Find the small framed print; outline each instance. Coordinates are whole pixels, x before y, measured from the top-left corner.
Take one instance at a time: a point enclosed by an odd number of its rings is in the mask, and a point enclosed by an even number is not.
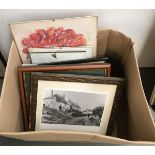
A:
[[[80,17],[68,18],[57,19],[38,21],[34,21],[24,22],[14,23],[10,25],[12,33],[16,43],[23,63],[25,64],[29,64],[30,62],[29,52],[29,48],[50,48],[69,47],[73,48],[74,47],[88,46],[92,46],[92,50],[93,56],[96,56],[97,40],[97,26],[98,18],[94,16],[88,16],[84,17]]]
[[[31,61],[32,64],[36,64],[49,63],[65,61],[72,60],[82,59],[91,58],[93,57],[92,48],[91,46],[86,46],[88,47],[77,47],[71,48],[67,47],[55,48],[29,48],[29,53]]]
[[[79,75],[85,75],[102,76],[110,76],[111,68],[111,64],[104,63],[102,64],[79,64],[73,65],[47,66],[24,66],[18,67],[18,71],[19,85],[21,97],[21,102],[23,114],[24,126],[25,131],[29,130],[29,119],[30,109],[30,105],[31,89],[30,91],[31,83],[31,73],[36,72],[42,72],[43,75],[46,75],[44,76],[42,76],[42,80],[45,77],[46,79],[47,74],[44,73],[61,73],[66,74],[64,73]],[[49,74],[48,75],[49,77]]]
[[[115,124],[113,120],[116,119],[116,113],[120,99],[123,83],[123,79],[115,78],[107,78],[87,76],[64,75],[60,74],[54,74],[50,78],[50,80],[40,80],[39,76],[32,76],[32,103],[31,114],[32,114],[31,130],[56,130],[84,132],[93,132],[101,134],[111,134],[113,130]]]

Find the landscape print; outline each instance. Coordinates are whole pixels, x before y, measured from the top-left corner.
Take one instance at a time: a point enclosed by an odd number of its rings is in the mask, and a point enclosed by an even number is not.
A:
[[[106,95],[104,94],[89,93],[81,92],[67,91],[55,90],[45,89],[44,91],[43,106],[41,120],[41,124],[59,124],[72,125],[93,126],[100,126],[102,116],[106,99]]]

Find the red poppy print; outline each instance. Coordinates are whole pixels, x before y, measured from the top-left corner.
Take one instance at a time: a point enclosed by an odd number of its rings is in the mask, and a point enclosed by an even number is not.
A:
[[[61,28],[63,27],[57,28],[52,27],[45,30],[46,29],[39,29],[35,31],[36,32],[30,34],[27,38],[22,39],[21,44],[22,42],[23,48],[23,53],[28,54],[28,49],[31,48],[43,48],[60,47],[73,47],[82,46],[86,46],[86,40],[83,34],[76,34],[76,32],[72,29],[67,29]]]

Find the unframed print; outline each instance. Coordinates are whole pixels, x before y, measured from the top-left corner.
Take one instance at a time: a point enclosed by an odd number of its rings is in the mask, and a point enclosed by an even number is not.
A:
[[[35,21],[25,22],[21,23],[17,23],[11,24],[11,29],[18,48],[20,55],[22,59],[23,63],[30,63],[29,50],[29,48],[45,48],[66,47],[73,47],[88,46],[92,46],[93,48],[93,56],[95,56],[96,55],[97,39],[96,40],[97,34],[97,19],[99,18],[90,16],[88,17],[76,17],[72,18],[56,19],[51,20]]]

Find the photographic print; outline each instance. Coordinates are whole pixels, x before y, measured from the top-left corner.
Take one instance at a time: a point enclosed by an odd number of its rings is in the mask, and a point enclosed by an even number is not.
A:
[[[94,16],[88,16],[86,17],[82,17],[66,18],[49,20],[24,22],[11,24],[11,29],[16,43],[22,59],[23,63],[30,63],[29,48],[45,48],[43,49],[49,48],[70,47],[92,46],[93,56],[96,56],[97,34],[97,20],[98,18]]]
[[[107,95],[105,94],[87,93],[83,92],[65,91],[57,90],[45,89],[44,91],[43,106],[42,110],[41,123],[44,124],[61,124],[72,125],[93,126],[100,126],[102,116]]]
[[[66,131],[87,132],[91,132],[103,134],[106,134],[110,118],[117,86],[118,85],[112,84],[108,85],[108,84],[84,83],[76,82],[52,81],[48,81],[38,80],[36,112],[35,129],[36,131],[41,130],[57,130]],[[36,100],[31,100],[34,101]]]

